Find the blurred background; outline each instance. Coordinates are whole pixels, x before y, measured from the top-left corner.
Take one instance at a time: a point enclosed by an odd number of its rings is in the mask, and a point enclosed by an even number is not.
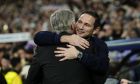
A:
[[[123,40],[127,40],[129,42],[132,38],[132,42],[139,41],[140,35],[140,0],[0,0],[0,63],[1,71],[4,75],[8,81],[12,79],[8,76],[15,75],[19,76],[19,82],[21,83],[13,83],[15,84],[24,84],[25,79],[26,79],[29,67],[32,60],[34,50],[36,46],[33,41],[33,38],[36,33],[40,31],[51,31],[49,22],[49,18],[50,16],[55,10],[60,9],[69,9],[73,11],[77,17],[81,12],[81,11],[90,9],[95,10],[96,10],[101,17],[101,30],[98,35],[98,37],[107,42],[119,40],[123,42]],[[110,50],[109,56],[110,58],[110,67],[109,76],[112,77],[119,79],[119,80],[123,78],[128,79],[132,81],[139,81],[140,79],[140,47],[136,49],[135,50],[135,46],[133,49],[128,47],[129,48],[121,49],[116,49]],[[135,45],[135,43],[131,43],[133,45],[138,46],[140,45],[140,41],[139,44]],[[126,46],[130,46],[131,44],[130,44]],[[14,72],[9,72],[12,70]],[[122,44],[121,47],[123,46]]]

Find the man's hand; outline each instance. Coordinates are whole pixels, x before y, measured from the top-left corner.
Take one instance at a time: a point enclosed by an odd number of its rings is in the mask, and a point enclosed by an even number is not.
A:
[[[79,52],[75,47],[71,45],[67,45],[68,48],[58,47],[57,46],[57,50],[53,52],[57,55],[54,56],[59,57],[64,57],[58,61],[63,61],[69,59],[73,59],[77,58],[77,57],[79,53]]]
[[[61,37],[60,41],[62,42],[66,42],[74,46],[77,46],[83,49],[90,47],[89,46],[89,42],[83,38],[77,35],[73,34],[74,35],[65,35]]]
[[[132,83],[132,82],[126,79],[121,79],[121,83],[119,84],[127,84]]]

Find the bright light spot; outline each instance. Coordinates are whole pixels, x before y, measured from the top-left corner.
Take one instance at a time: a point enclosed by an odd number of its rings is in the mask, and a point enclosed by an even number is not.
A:
[[[3,30],[6,31],[8,30],[8,25],[6,24],[4,25],[3,26]]]

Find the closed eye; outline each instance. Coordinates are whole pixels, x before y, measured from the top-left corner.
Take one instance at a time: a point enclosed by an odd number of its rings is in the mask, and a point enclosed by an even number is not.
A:
[[[91,27],[91,25],[87,23],[85,23],[86,26]]]
[[[82,21],[80,20],[78,20],[78,23],[82,23]]]

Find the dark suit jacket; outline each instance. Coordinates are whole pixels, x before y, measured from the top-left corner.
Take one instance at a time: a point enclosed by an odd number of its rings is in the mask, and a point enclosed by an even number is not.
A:
[[[83,52],[83,56],[82,59],[79,60],[79,62],[85,66],[86,66],[89,71],[90,74],[92,74],[93,82],[93,84],[104,84],[109,66],[108,50],[108,48],[104,41],[101,40],[95,37],[89,37],[88,40],[90,43],[90,47],[87,49],[83,51],[81,52]],[[42,31],[38,33],[37,33],[34,38],[34,42],[39,46],[51,45],[55,45],[60,44],[60,39],[61,35],[54,33],[46,31]],[[97,81],[100,80],[102,81]]]
[[[54,53],[54,51],[56,48],[55,44],[54,46],[50,45],[52,46],[37,47],[36,50],[33,61],[33,63],[32,63],[30,68],[29,71],[26,84],[92,84],[91,81],[91,77],[90,79],[89,74],[87,70],[84,65],[83,65],[76,60],[68,60],[61,62],[58,60],[61,58],[56,58]],[[64,45],[63,47],[65,47]]]

